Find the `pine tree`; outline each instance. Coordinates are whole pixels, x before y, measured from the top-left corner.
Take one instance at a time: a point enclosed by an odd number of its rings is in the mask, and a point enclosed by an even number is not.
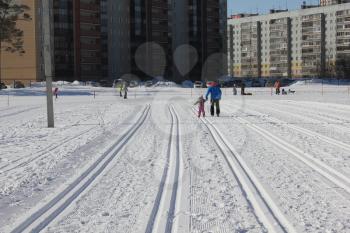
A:
[[[1,66],[1,56],[3,51],[14,53],[17,52],[21,55],[25,53],[23,46],[23,31],[17,27],[17,21],[22,20],[26,20],[26,21],[30,20],[30,14],[26,13],[29,9],[29,7],[25,5],[16,3],[15,0],[0,0],[0,91],[1,89],[1,75],[2,71]]]

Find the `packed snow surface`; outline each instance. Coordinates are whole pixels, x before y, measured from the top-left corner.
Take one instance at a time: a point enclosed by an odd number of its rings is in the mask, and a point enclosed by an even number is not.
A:
[[[0,92],[0,232],[167,232],[191,233],[208,232],[323,232],[350,233],[350,87],[300,82],[290,87],[295,94],[276,96],[270,88],[247,89],[253,96],[233,96],[231,88],[223,89],[220,117],[210,117],[209,102],[206,102],[206,119],[196,117],[194,102],[207,90],[182,88],[171,85],[130,88],[128,99],[121,98],[116,88],[84,87],[76,83],[71,84],[57,83],[60,89],[58,99],[54,99],[55,119],[55,129],[46,128],[46,99],[43,84],[20,90],[9,89]]]

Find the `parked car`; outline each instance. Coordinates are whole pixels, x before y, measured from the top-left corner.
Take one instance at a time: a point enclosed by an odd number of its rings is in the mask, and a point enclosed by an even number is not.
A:
[[[7,89],[7,87],[2,81],[0,84],[0,89]]]
[[[113,83],[111,81],[107,80],[100,80],[100,82],[99,82],[101,87],[112,87],[113,85]]]
[[[268,78],[265,84],[265,87],[274,87],[274,85],[277,80],[278,79],[273,78],[269,78],[269,80]]]
[[[153,81],[146,81],[145,83],[145,87],[149,87],[153,86]]]
[[[25,86],[22,82],[18,81],[15,81],[14,84],[14,88],[25,88]]]
[[[282,79],[281,82],[281,86],[284,87],[288,86],[294,83],[295,81],[291,79]]]
[[[222,82],[221,86],[224,87],[233,87],[234,85],[234,81],[232,80],[228,81],[226,81]]]
[[[250,86],[255,87],[262,87],[262,82],[261,84],[260,80],[253,80],[252,83],[252,85]]]
[[[203,82],[199,81],[195,81],[193,87],[196,88],[203,88]]]
[[[129,87],[134,88],[132,87],[137,87],[139,84],[139,82],[134,80],[129,82]]]
[[[94,87],[99,87],[100,85],[98,82],[94,81],[88,81],[86,84],[86,85]]]

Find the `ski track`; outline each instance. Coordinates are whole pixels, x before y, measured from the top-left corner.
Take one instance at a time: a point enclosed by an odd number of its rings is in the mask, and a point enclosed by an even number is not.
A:
[[[113,120],[103,125],[87,126],[86,128],[92,128],[84,133],[83,128],[73,128],[69,131],[83,131],[81,134],[72,141],[66,140],[59,135],[70,128],[65,126],[64,131],[57,134],[59,144],[53,143],[51,149],[53,150],[47,150],[37,153],[31,153],[20,158],[12,165],[17,169],[5,169],[1,171],[0,178],[2,186],[0,190],[1,197],[9,197],[9,195],[13,195],[23,187],[24,189],[33,188],[40,190],[41,188],[35,186],[41,186],[50,183],[58,174],[53,174],[52,170],[55,166],[58,169],[60,165],[65,166],[65,164],[70,157],[74,158],[74,154],[83,153],[85,152],[79,152],[80,148],[92,145],[94,141],[98,142],[100,136],[108,137],[111,133],[110,131],[106,131],[105,127],[111,127],[112,130],[116,128],[121,122]],[[77,161],[82,160],[85,156],[79,156]],[[80,165],[74,163],[72,168],[76,168]],[[127,110],[124,115],[129,116],[129,114]],[[92,159],[94,157],[90,157],[88,160]],[[79,162],[85,163],[83,160]],[[59,141],[63,139],[65,141]],[[37,170],[38,167],[41,170]]]
[[[298,147],[299,148],[304,148],[302,153],[306,153],[322,162],[329,164],[333,168],[339,171],[346,176],[350,177],[350,160],[349,156],[350,150],[350,145],[310,130],[280,120],[268,115],[252,110],[249,107],[245,109],[243,113],[249,114],[244,118],[250,120],[254,124],[259,126],[275,135],[279,135],[279,137]]]
[[[173,223],[175,211],[177,196],[178,187],[179,181],[180,159],[179,130],[179,119],[177,114],[172,105],[169,110],[171,117],[171,128],[168,147],[166,163],[160,183],[159,189],[157,195],[146,229],[145,233],[160,232],[172,232],[173,228]]]
[[[285,153],[280,150],[275,150],[278,146],[273,143],[269,144],[261,140],[262,135],[253,130],[249,129],[248,133],[255,136],[249,136],[249,141],[241,151],[242,155],[264,185],[270,192],[283,211],[297,227],[302,232],[317,232],[322,229],[326,232],[345,232],[350,227],[348,221],[350,214],[349,206],[350,206],[349,196],[344,194],[331,183],[308,166]],[[223,122],[214,121],[226,134],[231,135],[234,131],[237,136],[246,128],[247,124],[228,124],[232,121],[237,121],[233,118],[228,118]],[[231,138],[231,142],[237,145],[241,145],[241,141]],[[223,124],[232,126],[228,128],[222,127]],[[260,153],[254,150],[254,148],[259,148]],[[337,222],[337,224],[329,224],[332,222]]]
[[[327,103],[313,102],[299,101],[287,100],[289,101],[279,101],[279,103],[289,105],[303,109],[310,110],[314,110],[314,112],[318,112],[318,111],[326,113],[330,113],[331,112],[333,116],[335,112],[337,114],[342,114],[347,116],[346,119],[350,119],[350,109],[348,106],[344,105],[335,104]],[[339,115],[335,116],[339,118]],[[344,108],[349,108],[347,110]]]
[[[274,102],[273,104],[272,102],[272,106],[276,106],[276,108],[280,109],[284,109],[284,111],[289,111],[294,112],[292,111],[302,112],[306,115],[310,117],[315,117],[323,121],[330,123],[342,125],[345,127],[350,129],[346,124],[350,123],[350,118],[348,118],[343,116],[335,115],[329,112],[325,113],[318,111],[312,111],[311,113],[310,109],[297,107],[298,106],[289,105],[287,106],[282,103],[278,103]]]
[[[44,109],[35,102],[22,98],[14,99],[21,105],[1,108],[0,123],[0,185],[0,232],[8,233],[25,232],[70,233],[78,232],[169,233],[223,233],[240,232],[261,233],[265,232],[312,233],[348,233],[350,229],[350,114],[347,96],[335,96],[338,103],[326,102],[328,98],[312,95],[305,101],[308,95],[266,96],[253,92],[257,95],[239,98],[227,96],[227,89],[223,89],[222,113],[220,117],[197,118],[192,105],[196,97],[203,94],[204,90],[148,88],[145,93],[146,102],[131,95],[128,101],[120,101],[113,90],[103,98],[97,96],[96,100],[83,97],[59,99],[55,104],[57,132],[44,128],[46,118]]]
[[[0,175],[5,174],[11,171],[25,166],[36,161],[36,160],[45,158],[54,154],[56,149],[59,149],[69,143],[71,144],[74,140],[80,139],[83,135],[88,134],[98,134],[98,130],[102,127],[113,127],[113,122],[109,122],[106,125],[105,122],[100,122],[97,124],[91,124],[92,126],[86,130],[83,130],[77,134],[71,137],[64,138],[36,152],[35,154],[31,153],[20,157],[13,160],[8,160],[6,164],[1,165],[0,170]],[[70,126],[60,129],[65,130],[74,127],[79,127],[80,122],[88,122],[88,120],[92,118],[89,115],[84,118],[76,121]],[[105,107],[104,113],[100,113],[100,118],[103,118],[106,114],[107,109],[111,107],[110,105]],[[64,114],[68,114],[66,111]]]
[[[307,116],[293,112],[287,111],[282,111],[275,108],[269,107],[267,103],[262,107],[254,103],[254,108],[262,109],[263,112],[266,112],[270,115],[277,115],[278,118],[284,118],[290,124],[298,124],[302,126],[311,130],[335,139],[340,141],[344,141],[344,143],[350,143],[350,138],[345,136],[349,134],[348,133],[349,129],[345,128],[340,125],[326,123],[326,122]],[[270,114],[271,112],[274,114]],[[249,103],[248,106],[249,108]]]
[[[63,190],[55,195],[52,199],[37,210],[19,222],[13,230],[11,230],[11,233],[22,232],[40,232],[67,208],[75,199],[79,197],[84,190],[88,188],[91,184],[115,158],[123,148],[130,140],[142,125],[147,117],[150,107],[150,105],[143,110],[136,124],[129,128],[124,135],[118,139],[114,145],[110,148],[87,169]]]
[[[202,122],[195,119],[191,112],[190,118],[186,117],[186,129],[190,131],[184,133],[194,142],[189,141],[184,145],[187,156],[183,159],[188,162],[189,173],[190,177],[188,182],[190,186],[189,194],[190,198],[190,205],[188,210],[190,215],[189,230],[191,232],[266,232],[263,226],[258,221],[249,203],[244,196],[240,187],[227,164],[220,154],[220,149],[214,146],[215,144]],[[190,106],[186,105],[186,108],[182,110],[182,115],[188,115]],[[200,133],[192,134],[199,131]],[[207,155],[209,150],[210,156]]]
[[[258,218],[269,232],[288,232],[295,233],[297,232],[295,228],[281,211],[252,171],[247,165],[241,156],[237,151],[228,141],[217,128],[213,125],[211,121],[201,117],[202,122],[205,123],[208,129],[222,153],[231,169],[232,172],[239,183],[244,195],[254,210]]]
[[[10,117],[14,117],[12,116],[18,115],[24,113],[28,113],[30,111],[39,109],[43,108],[40,106],[36,106],[38,107],[34,107],[26,108],[22,110],[18,111],[5,114],[0,115],[0,119],[3,118]],[[5,110],[7,110],[6,108]]]

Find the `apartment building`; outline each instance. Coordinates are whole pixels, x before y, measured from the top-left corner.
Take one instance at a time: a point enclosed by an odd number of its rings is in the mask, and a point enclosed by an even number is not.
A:
[[[349,0],[320,0],[320,6],[325,6],[337,4],[348,3],[350,2]]]
[[[14,80],[20,80],[25,83],[32,81],[40,80],[42,77],[41,68],[41,57],[39,56],[41,49],[40,43],[41,37],[40,38],[41,30],[41,18],[39,10],[38,12],[40,2],[31,0],[22,0],[21,3],[26,5],[30,7],[29,13],[31,17],[31,21],[20,21],[16,23],[18,27],[23,30],[24,34],[23,41],[24,39],[24,44],[25,54],[21,55],[21,56],[17,53],[12,53],[4,51],[1,52],[1,65],[0,69],[1,75],[1,81],[7,84],[12,84]]]
[[[227,41],[228,45],[228,73],[237,77],[288,77],[292,78],[303,77],[308,77],[333,76],[338,75],[336,66],[340,65],[338,61],[343,60],[344,67],[350,53],[349,29],[348,28],[349,21],[350,3],[346,3],[322,7],[308,8],[287,12],[281,12],[265,15],[261,15],[249,17],[234,17],[228,20],[229,37]],[[258,31],[258,27],[253,25],[261,25]],[[260,52],[255,52],[255,49],[259,50],[260,46]]]
[[[106,4],[107,0],[77,0],[73,1],[61,0],[51,0],[47,1],[39,0],[26,0],[18,2],[25,4],[30,7],[30,11],[31,21],[19,21],[17,25],[24,31],[24,48],[26,52],[22,57],[17,54],[2,53],[2,79],[10,84],[14,80],[21,81],[26,84],[34,81],[45,80],[45,76],[51,76],[55,80],[64,80],[69,81],[80,80],[84,81],[91,80],[100,80],[107,75],[108,68],[107,53],[107,35]]]
[[[226,43],[226,0],[210,0],[206,1],[192,0],[148,0],[144,1],[136,0],[127,1],[122,0],[109,3],[109,9],[121,9],[123,12],[121,16],[113,13],[109,14],[109,40],[113,42],[110,45],[110,62],[109,67],[111,78],[118,78],[127,72],[129,72],[142,78],[162,76],[175,81],[180,81],[190,78],[196,80],[200,80],[202,76],[202,69],[208,57],[213,54],[225,51]],[[175,50],[182,45],[190,45],[194,47],[198,53],[198,62],[189,74],[183,74],[179,72],[174,64],[173,57]],[[143,53],[146,60],[141,62],[147,66],[147,73],[144,72],[145,68],[140,69],[139,65],[136,60],[140,63],[140,58],[135,57],[139,48],[148,42],[150,42],[160,45],[162,51],[157,51],[156,47],[145,49],[153,54]],[[190,61],[192,54],[189,53],[183,57],[183,61]],[[123,61],[117,58],[115,54],[124,54]],[[115,41],[121,41],[122,46],[118,46]],[[162,55],[165,51],[165,63]],[[222,63],[225,67],[227,63]]]
[[[206,1],[192,0],[76,0],[22,0],[17,0],[28,5],[31,10],[32,21],[17,23],[24,31],[24,37],[26,54],[20,57],[16,54],[3,53],[1,58],[4,61],[1,68],[2,79],[35,81],[44,80],[46,76],[51,76],[55,80],[65,80],[69,81],[80,80],[84,81],[119,78],[125,74],[134,74],[141,78],[162,76],[177,81],[188,79],[198,80],[202,79],[202,71],[209,55],[226,52],[226,11],[227,5],[226,0],[210,0]],[[198,54],[198,61],[189,74],[184,74],[178,71],[173,60],[173,54],[178,47],[185,44],[193,46]],[[138,49],[147,42],[159,45],[152,48],[147,48],[144,53],[137,53]],[[184,56],[183,61],[195,60],[192,53]],[[227,66],[226,62],[222,62],[223,67]]]

